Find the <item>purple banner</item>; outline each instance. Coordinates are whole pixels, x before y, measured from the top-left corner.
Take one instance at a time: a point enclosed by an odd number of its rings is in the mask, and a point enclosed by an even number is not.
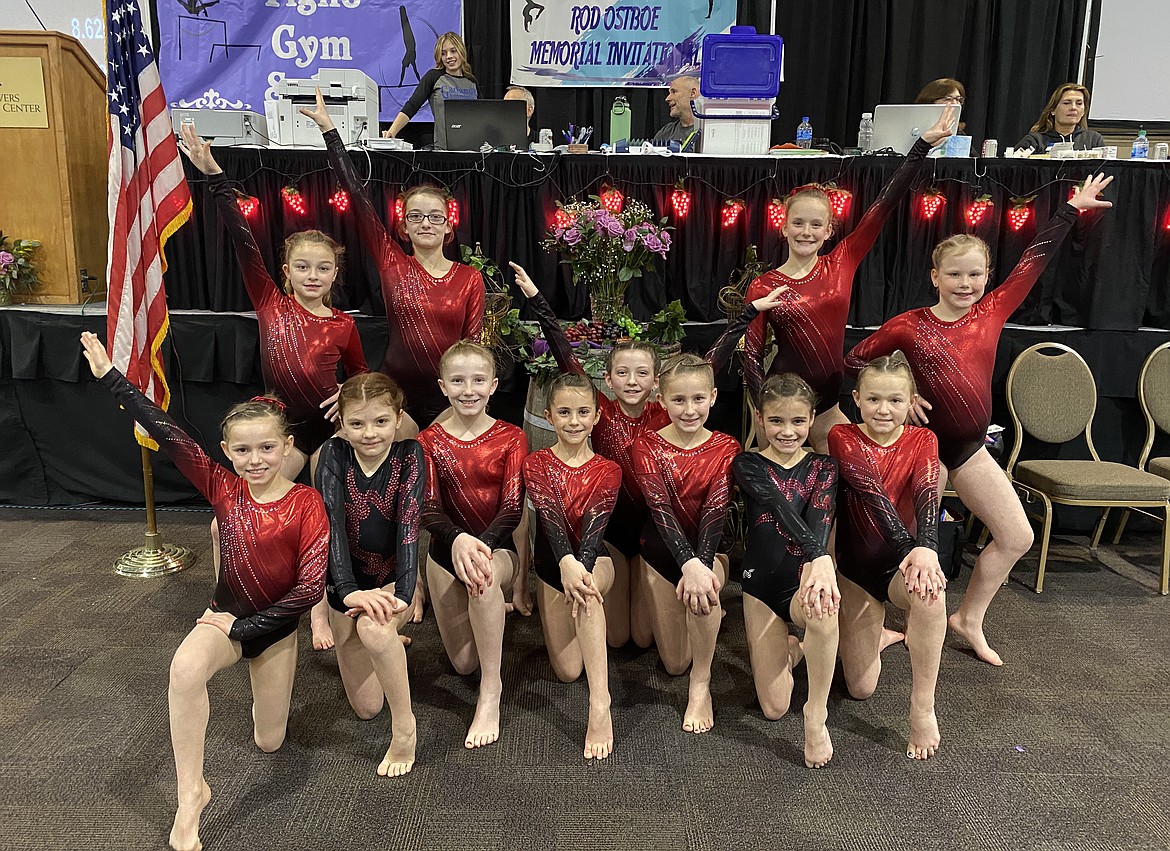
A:
[[[380,87],[381,119],[392,120],[426,71],[435,66],[433,51],[437,36],[448,31],[461,32],[461,0],[158,0],[156,11],[159,33],[158,62],[163,83],[172,107],[242,109],[264,113],[264,100],[274,99],[275,85],[283,79],[311,78],[321,67],[364,70]],[[416,115],[416,120],[432,120],[428,105]]]

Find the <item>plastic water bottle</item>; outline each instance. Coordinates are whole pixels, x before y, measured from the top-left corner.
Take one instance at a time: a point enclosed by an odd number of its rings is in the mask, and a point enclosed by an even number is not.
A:
[[[857,146],[863,153],[872,149],[874,129],[873,115],[869,112],[864,112],[859,127],[858,141]]]
[[[808,116],[804,116],[797,129],[796,136],[796,143],[798,147],[807,149],[811,148],[813,135],[813,130]]]
[[[1149,142],[1144,128],[1141,128],[1132,145],[1131,156],[1132,159],[1148,159],[1149,153]]]

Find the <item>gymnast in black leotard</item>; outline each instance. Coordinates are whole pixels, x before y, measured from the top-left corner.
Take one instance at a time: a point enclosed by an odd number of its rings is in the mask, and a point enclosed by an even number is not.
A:
[[[326,589],[339,669],[348,700],[358,716],[368,720],[379,713],[385,699],[391,710],[392,741],[377,770],[380,776],[400,776],[412,770],[415,754],[415,719],[412,711],[406,657],[397,629],[405,622],[416,582],[420,520],[425,488],[425,461],[421,445],[415,440],[393,440],[402,419],[403,395],[393,380],[382,373],[368,373],[348,379],[339,392],[340,435],[325,442],[320,455],[318,481],[330,518],[329,575]]]
[[[830,457],[809,452],[804,448],[814,418],[816,395],[804,380],[790,373],[768,377],[761,391],[756,414],[758,428],[768,443],[761,452],[744,452],[733,460],[732,471],[745,498],[748,532],[742,583],[747,640],[757,695],[765,716],[775,721],[788,711],[793,684],[792,668],[803,655],[807,662],[809,686],[804,712],[806,766],[819,769],[831,759],[833,751],[826,724],[828,694],[834,670],[838,640],[837,612],[840,598],[828,545],[835,512],[837,465]],[[804,644],[788,634],[787,622],[805,629]]]

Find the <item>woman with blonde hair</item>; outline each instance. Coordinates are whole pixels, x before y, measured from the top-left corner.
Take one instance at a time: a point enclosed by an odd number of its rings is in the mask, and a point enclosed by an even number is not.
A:
[[[434,146],[438,149],[447,149],[447,143],[444,105],[446,100],[478,99],[477,82],[468,60],[467,49],[461,37],[456,32],[446,32],[437,39],[434,50],[435,67],[426,73],[393,121],[390,128],[382,134],[388,138],[394,138],[428,100],[434,117]]]

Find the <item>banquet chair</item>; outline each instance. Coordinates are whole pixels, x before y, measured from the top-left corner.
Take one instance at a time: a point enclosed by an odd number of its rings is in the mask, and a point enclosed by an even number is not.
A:
[[[1077,352],[1062,344],[1049,342],[1032,345],[1018,356],[1009,370],[1006,389],[1007,401],[1016,434],[1006,468],[1030,518],[1042,521],[1041,548],[1035,588],[1039,594],[1043,587],[1050,540],[1054,504],[1103,508],[1090,542],[1090,551],[1096,551],[1110,507],[1159,510],[1163,518],[1161,593],[1166,595],[1170,578],[1170,522],[1170,480],[1124,464],[1101,460],[1093,443],[1092,425],[1097,403],[1096,385],[1089,367]],[[1018,460],[1025,434],[1050,444],[1066,444],[1083,435],[1092,460]]]
[[[1155,439],[1159,431],[1170,432],[1170,341],[1157,347],[1148,355],[1140,374],[1138,384],[1139,401],[1147,426],[1146,438],[1138,462],[1138,468],[1170,480],[1170,457],[1150,457]],[[1113,540],[1114,545],[1119,543],[1131,512],[1127,508],[1123,513]]]

